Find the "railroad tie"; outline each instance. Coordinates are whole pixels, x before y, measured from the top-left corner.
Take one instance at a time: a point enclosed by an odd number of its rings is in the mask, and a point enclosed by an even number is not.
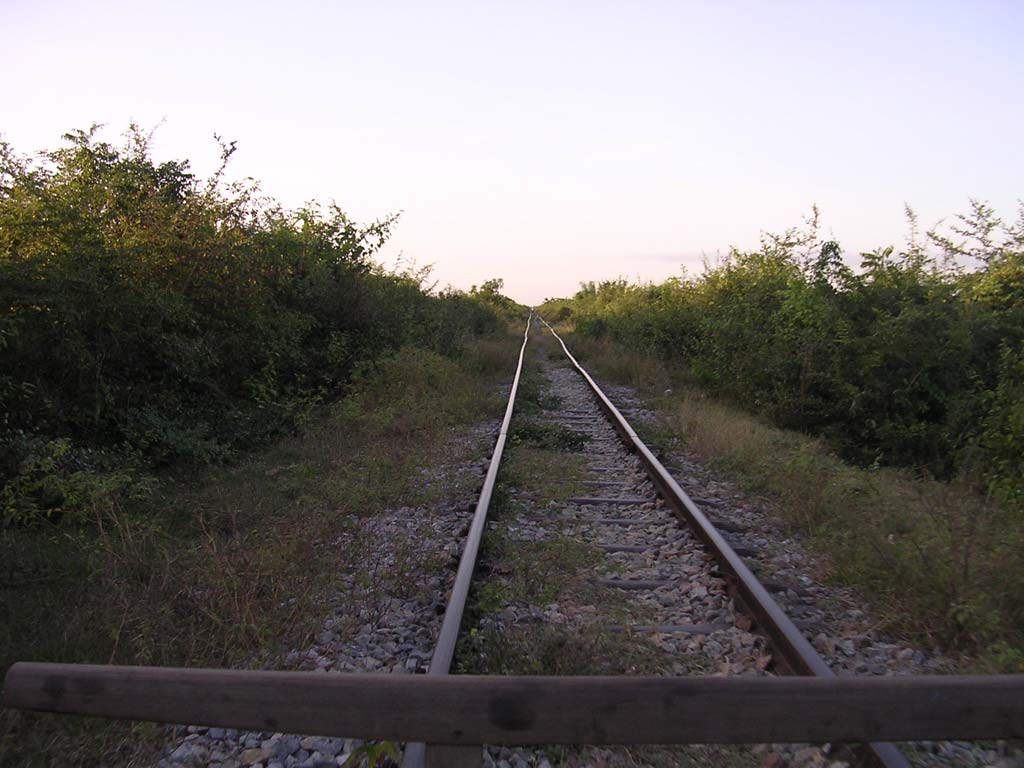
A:
[[[690,497],[692,501],[699,505],[717,507],[725,505],[725,502],[721,500],[702,497],[699,497],[691,494]]]
[[[654,521],[644,518],[598,518],[591,520],[583,519],[579,519],[578,522],[588,522],[601,525],[620,525],[624,526],[641,525],[652,525]]]
[[[731,625],[725,624],[668,624],[664,625],[636,625],[632,626],[622,625],[612,625],[605,628],[609,631],[616,633],[628,632],[643,633],[682,634],[710,634],[716,631],[731,629]]]
[[[599,545],[599,548],[605,552],[610,554],[615,553],[640,553],[648,551],[650,547],[643,545],[630,545],[612,544],[610,545]]]
[[[672,580],[664,579],[626,579],[600,578],[592,580],[594,584],[625,590],[651,590],[666,586],[673,584]]]
[[[595,505],[599,504],[620,505],[632,505],[657,502],[657,497],[642,498],[644,497],[627,497],[623,498],[607,497],[574,497],[567,500],[571,503],[583,505]]]
[[[746,526],[717,518],[709,518],[709,519],[718,530],[733,533],[744,533],[749,530]]]

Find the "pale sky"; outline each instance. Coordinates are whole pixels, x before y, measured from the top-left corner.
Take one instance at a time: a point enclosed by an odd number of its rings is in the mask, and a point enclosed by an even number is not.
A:
[[[702,254],[756,246],[759,233],[798,224],[814,202],[821,206],[825,227],[852,253],[903,240],[903,202],[916,207],[924,226],[967,208],[969,196],[987,200],[1010,219],[1024,190],[1024,2],[550,2],[461,3],[375,2],[63,2],[0,0],[0,44],[4,65],[0,134],[23,153],[57,146],[61,133],[97,122],[109,125],[104,137],[115,141],[130,121],[160,127],[154,149],[158,159],[189,158],[199,173],[212,171],[217,155],[214,132],[239,143],[232,174],[261,179],[264,191],[292,207],[309,199],[334,200],[359,221],[404,212],[384,256],[434,265],[436,279],[463,288],[500,275],[512,297],[528,302],[573,293],[580,281],[621,276],[654,280],[700,267]]]

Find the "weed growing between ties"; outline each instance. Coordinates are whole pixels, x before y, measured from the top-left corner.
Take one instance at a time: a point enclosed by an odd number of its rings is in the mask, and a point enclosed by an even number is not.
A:
[[[982,494],[966,480],[941,482],[900,469],[852,466],[834,455],[824,440],[781,429],[738,408],[709,397],[683,375],[651,357],[608,342],[571,337],[570,347],[598,377],[638,388],[658,411],[661,426],[653,433],[655,445],[671,449],[674,435],[697,457],[725,471],[745,489],[773,497],[775,514],[808,535],[812,548],[829,562],[832,576],[869,596],[891,628],[926,642],[979,654],[982,670],[1024,671],[1024,532],[1018,510]]]
[[[463,625],[472,629],[461,636],[456,656],[457,669],[462,673],[544,675],[663,674],[678,666],[678,658],[668,659],[662,649],[635,634],[616,631],[612,628],[651,624],[653,620],[647,609],[632,603],[625,594],[592,583],[593,576],[618,573],[622,564],[608,563],[601,549],[568,534],[559,518],[561,504],[585,491],[586,461],[576,440],[537,434],[528,428],[511,444],[504,460],[492,510],[492,523],[483,541],[480,562]],[[747,747],[593,747],[549,746],[541,748],[554,765],[660,766],[749,765],[753,760]],[[533,519],[550,513],[539,539],[525,531],[516,517],[524,512]],[[523,378],[537,383],[526,388],[533,403],[549,402],[540,373]],[[555,360],[564,366],[565,358],[546,332],[540,338],[535,357],[557,353]],[[525,408],[527,424],[543,413],[545,407]]]
[[[584,470],[585,460],[582,454],[537,448],[519,444],[503,460],[500,476],[505,495],[510,499],[514,499],[525,493],[531,498],[556,502],[564,502],[583,493],[584,487],[580,482]]]
[[[512,425],[509,431],[509,444],[514,445],[526,445],[554,452],[561,451],[581,451],[590,439],[588,435],[554,423],[525,418],[518,418]]]
[[[561,398],[546,389],[543,376],[538,368],[532,365],[525,365],[520,380],[516,401],[516,413],[521,416],[535,417],[545,411],[557,411],[561,405]],[[533,337],[537,336],[537,330],[533,329]],[[541,344],[536,339],[533,343],[537,345]]]
[[[99,526],[73,527],[51,524],[0,531],[0,668],[18,660],[262,668],[290,649],[303,647],[337,596],[339,573],[357,574],[344,600],[370,611],[381,594],[401,594],[413,570],[422,566],[413,529],[385,561],[377,544],[360,531],[359,519],[392,507],[424,505],[472,496],[479,478],[434,472],[441,461],[457,463],[468,446],[451,438],[453,428],[498,416],[503,406],[500,388],[513,369],[517,342],[512,334],[471,343],[456,360],[416,348],[401,349],[360,372],[352,394],[322,412],[302,431],[232,465],[161,476],[149,496],[106,511]],[[66,765],[127,764],[142,758],[162,734],[156,726],[4,711],[0,713],[0,766],[47,763],[55,754]]]
[[[464,673],[499,675],[630,675],[655,674],[661,671],[649,644],[639,643],[629,635],[609,631],[596,626],[577,627],[547,624],[518,624],[510,628],[473,630],[464,646],[465,655],[459,655]]]
[[[481,572],[484,582],[478,590],[478,609],[482,612],[496,611],[511,603],[536,606],[548,605],[571,593],[578,598],[580,592],[590,591],[586,582],[578,574],[594,566],[602,557],[600,551],[591,546],[564,536],[552,535],[537,541],[517,541],[506,532],[498,530],[488,536]]]

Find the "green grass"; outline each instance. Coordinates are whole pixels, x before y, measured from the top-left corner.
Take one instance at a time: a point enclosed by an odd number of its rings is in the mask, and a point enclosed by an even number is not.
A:
[[[503,488],[506,495],[509,488],[516,488],[529,491],[533,497],[563,503],[574,496],[580,496],[584,488],[580,481],[584,475],[586,462],[582,454],[534,447],[518,443],[509,449],[503,459],[499,477],[500,481],[499,488]]]
[[[111,505],[97,526],[74,528],[53,525],[0,531],[0,671],[19,660],[95,663],[259,667],[287,650],[304,647],[328,611],[339,573],[375,573],[374,583],[355,585],[370,596],[385,590],[398,595],[416,561],[415,531],[405,543],[408,553],[388,569],[368,568],[378,547],[359,533],[358,519],[393,507],[424,505],[445,498],[462,499],[474,494],[479,478],[442,476],[426,470],[443,462],[458,462],[469,449],[450,439],[454,428],[501,414],[500,386],[513,372],[517,339],[513,335],[476,342],[455,360],[410,347],[380,360],[363,374],[352,395],[324,410],[304,430],[230,466],[165,474],[145,501]],[[60,765],[143,764],[161,735],[156,726],[0,710],[0,766],[47,764],[58,754]]]
[[[624,633],[611,632],[596,626],[577,627],[545,624],[519,624],[501,631],[487,630],[472,630],[460,653],[460,672],[467,674],[506,675],[631,675],[656,674],[659,670],[657,652],[648,644],[640,643]]]
[[[516,401],[516,413],[522,416],[534,417],[545,411],[557,411],[561,405],[561,400],[557,395],[545,390],[544,379],[538,367],[531,364],[528,357],[521,375]],[[531,340],[531,346],[535,351],[543,343],[543,339],[538,339],[535,333]]]
[[[496,610],[506,603],[517,603],[541,606],[557,601],[562,594],[568,591],[578,592],[586,588],[586,583],[578,578],[578,572],[591,568],[602,559],[602,554],[597,548],[564,536],[552,535],[538,541],[518,541],[499,529],[488,535],[484,554],[486,575],[491,576],[479,590],[479,609],[486,612]]]
[[[571,429],[555,423],[545,422],[528,418],[520,417],[514,420],[509,431],[509,444],[514,445],[526,445],[550,451],[581,451],[590,439],[588,435]]]

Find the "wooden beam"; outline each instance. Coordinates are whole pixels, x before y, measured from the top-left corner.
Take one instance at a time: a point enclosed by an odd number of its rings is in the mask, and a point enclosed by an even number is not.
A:
[[[15,663],[4,680],[3,703],[7,707],[128,719],[338,736],[461,745],[549,743],[620,744],[786,742],[853,742],[886,740],[1024,738],[1024,675],[819,678],[747,678],[422,676],[239,671]]]

